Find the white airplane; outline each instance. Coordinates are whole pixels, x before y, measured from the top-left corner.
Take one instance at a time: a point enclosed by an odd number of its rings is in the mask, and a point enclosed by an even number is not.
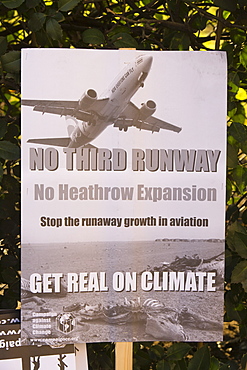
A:
[[[156,109],[156,105],[154,101],[150,100],[142,104],[140,109],[133,104],[130,100],[140,87],[144,87],[144,82],[150,70],[153,58],[151,56],[141,55],[125,67],[108,88],[104,98],[97,98],[97,94],[95,90],[91,89],[87,90],[78,101],[25,100],[24,98],[21,105],[34,107],[33,110],[38,112],[56,114],[62,116],[73,117],[76,121],[76,126],[72,125],[68,126],[68,133],[69,137],[55,138],[33,139],[27,141],[31,143],[35,143],[74,148],[87,145],[103,132],[107,126],[112,125],[122,130],[127,131],[129,127],[133,126],[140,129],[148,130],[152,132],[159,132],[161,128],[177,132],[181,132],[181,128],[152,116]]]

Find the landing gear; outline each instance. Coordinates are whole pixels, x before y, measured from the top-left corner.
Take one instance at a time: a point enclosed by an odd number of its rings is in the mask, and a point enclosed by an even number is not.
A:
[[[126,126],[124,127],[119,127],[119,131],[125,130],[123,131],[126,132],[128,131],[128,127]]]

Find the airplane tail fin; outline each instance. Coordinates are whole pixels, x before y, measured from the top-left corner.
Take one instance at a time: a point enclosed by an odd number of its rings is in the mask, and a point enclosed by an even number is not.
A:
[[[63,137],[61,138],[48,138],[34,139],[30,139],[27,141],[28,143],[39,144],[47,145],[52,146],[68,147],[68,146],[72,139]],[[84,148],[93,149],[98,149],[97,147],[89,143],[83,146]]]
[[[61,138],[50,138],[34,139],[30,139],[27,141],[28,143],[41,144],[45,145],[56,146],[67,147],[69,144],[71,140],[70,138],[63,137]]]

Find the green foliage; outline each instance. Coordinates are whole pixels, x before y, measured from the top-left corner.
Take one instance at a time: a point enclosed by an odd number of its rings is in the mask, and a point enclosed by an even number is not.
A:
[[[81,1],[79,0],[59,0],[58,3],[58,9],[61,11],[66,12],[71,10]]]
[[[247,327],[247,131],[246,125],[247,83],[247,45],[246,41],[247,19],[247,0],[196,0],[135,1],[129,0],[122,2],[101,0],[97,1],[65,0],[52,1],[34,0],[2,0],[0,4],[0,68],[1,80],[0,129],[0,231],[1,235],[0,256],[0,281],[1,287],[0,308],[16,307],[19,301],[20,247],[20,162],[19,154],[20,140],[20,48],[49,47],[86,48],[97,48],[112,49],[122,47],[131,47],[150,50],[225,50],[228,56],[228,110],[227,115],[228,133],[227,137],[228,155],[227,181],[226,244],[225,341],[197,347],[195,343],[186,344],[182,343],[146,342],[134,344],[134,370],[164,370],[206,369],[246,369]],[[88,345],[90,369],[114,369],[114,344],[107,343]]]
[[[20,51],[13,51],[15,50],[7,52],[3,56],[2,54],[1,61],[3,70],[7,72],[12,72],[16,73],[20,71]]]
[[[86,44],[96,45],[100,45],[104,43],[105,41],[104,35],[100,30],[93,28],[92,28],[85,30],[83,33],[83,42]]]
[[[40,30],[44,25],[46,19],[46,15],[43,13],[42,13],[36,12],[38,13],[33,13],[30,18],[28,22],[28,26],[29,28],[32,32],[36,32]]]
[[[189,363],[188,370],[209,370],[210,366],[210,355],[208,346],[204,345],[202,348],[198,349]]]

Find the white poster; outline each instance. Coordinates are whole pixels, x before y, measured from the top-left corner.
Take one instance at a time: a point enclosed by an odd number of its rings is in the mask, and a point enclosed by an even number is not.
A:
[[[86,355],[84,350],[84,357],[83,354],[83,348],[82,351],[81,363],[77,363],[75,356],[75,347],[72,345],[63,345],[57,348],[48,346],[25,345],[25,341],[21,342],[21,327],[19,318],[20,316],[18,310],[0,310],[0,369],[5,370],[40,370],[51,369],[84,370],[88,370],[87,366],[82,367],[82,363],[86,363],[85,359]]]
[[[23,334],[26,340],[63,342],[136,341],[145,340],[214,341],[222,339],[224,247],[226,100],[226,55],[221,52],[165,52],[56,49],[27,49],[22,52],[22,246],[22,269],[23,273],[22,316]],[[34,327],[33,317],[39,317],[43,321],[38,328]]]

